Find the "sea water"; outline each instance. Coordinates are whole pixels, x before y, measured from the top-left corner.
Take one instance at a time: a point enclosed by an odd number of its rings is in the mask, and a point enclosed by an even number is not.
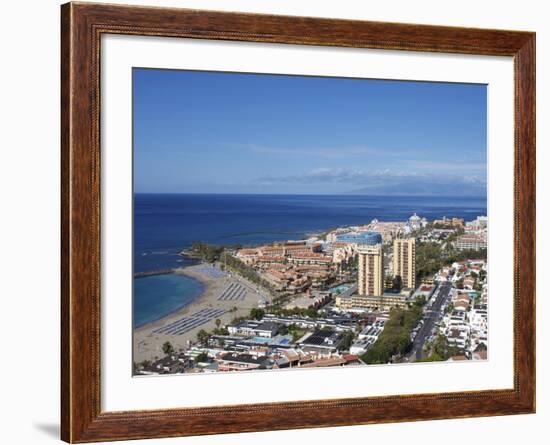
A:
[[[201,295],[204,289],[203,284],[196,280],[176,274],[168,274],[164,275],[158,275],[134,279],[133,322],[135,328],[163,317],[183,307],[192,302]]]
[[[339,226],[366,224],[375,218],[381,221],[405,221],[414,213],[431,220],[445,217],[460,217],[470,221],[481,215],[486,215],[487,203],[485,197],[401,196],[323,195],[247,195],[193,194],[134,194],[134,272],[140,272],[166,269],[194,264],[195,260],[178,255],[180,251],[190,247],[193,241],[229,245],[233,244],[254,245],[276,241],[302,238],[310,234]],[[192,278],[180,275],[158,275],[134,279],[134,324],[138,326],[166,315],[195,300],[202,293],[203,285]]]

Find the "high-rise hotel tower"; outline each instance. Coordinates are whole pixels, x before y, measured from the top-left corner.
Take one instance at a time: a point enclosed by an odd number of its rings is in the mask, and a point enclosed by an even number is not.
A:
[[[415,288],[416,268],[415,245],[415,238],[409,238],[403,239],[397,238],[394,240],[393,251],[393,272],[394,276],[401,276],[403,287],[412,289]]]
[[[358,291],[359,295],[364,295],[379,296],[383,295],[384,287],[384,265],[382,248],[381,244],[371,246],[362,246],[358,248],[359,261],[358,268]]]

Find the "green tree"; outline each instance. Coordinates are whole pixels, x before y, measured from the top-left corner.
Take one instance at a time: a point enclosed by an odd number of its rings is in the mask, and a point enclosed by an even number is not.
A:
[[[401,291],[403,286],[402,278],[400,275],[396,275],[393,280],[392,283],[392,287],[393,291],[397,293]]]
[[[197,333],[197,340],[198,340],[200,344],[205,345],[208,341],[210,337],[210,335],[206,330],[202,329]]]
[[[258,308],[251,308],[249,317],[257,320],[261,320],[264,317],[265,313],[266,312],[262,309]]]
[[[457,231],[452,235],[448,237],[444,249],[439,243],[433,242],[418,242],[416,246],[416,268],[418,281],[437,272],[440,268],[450,264],[470,258],[487,259],[487,249],[482,249],[476,250],[472,249],[468,250],[458,250],[453,247],[453,242],[461,232]]]
[[[454,356],[460,354],[459,348],[450,345],[447,338],[443,335],[439,335],[434,341],[431,346],[431,354],[423,361],[445,361]]]
[[[414,302],[413,305],[414,307],[421,308],[425,305],[427,301],[425,296],[421,295],[422,296],[417,297]]]
[[[338,348],[341,351],[349,351],[350,348],[353,343],[354,338],[354,334],[350,331],[346,331],[343,336],[343,338]]]
[[[289,328],[285,325],[279,325],[278,328],[278,333],[281,335],[285,335],[289,333]]]
[[[224,262],[227,266],[227,268],[232,270],[245,278],[253,283],[254,283],[269,291],[270,293],[274,294],[273,286],[261,277],[256,270],[242,262],[242,261],[224,251],[220,256],[220,261]]]
[[[402,355],[408,352],[412,344],[410,337],[410,333],[418,323],[422,316],[422,311],[423,301],[419,299],[407,309],[399,309],[395,308],[391,310],[389,319],[386,323],[383,330],[375,344],[362,356],[362,360],[369,364],[384,364],[390,362],[394,355]]]
[[[215,335],[229,335],[229,331],[224,327],[219,327],[221,328],[216,328],[211,332]]]
[[[169,341],[167,341],[162,345],[162,349],[165,355],[169,355],[173,353],[174,351],[174,349],[172,345]]]
[[[192,254],[199,257],[205,261],[210,262],[214,262],[220,258],[225,248],[221,246],[210,245],[202,242],[194,241],[191,246],[190,250]]]
[[[219,318],[215,320],[215,324],[217,328],[219,328],[221,324],[221,320]]]
[[[195,359],[196,363],[204,362],[208,361],[208,354],[204,352],[202,352],[196,356]]]
[[[487,346],[483,343],[481,343],[476,347],[474,352],[487,351]]]
[[[267,308],[267,312],[280,316],[294,316],[307,317],[315,319],[315,318],[319,318],[320,314],[319,310],[312,307],[306,309],[304,308],[299,308],[295,307],[289,309],[274,305]]]

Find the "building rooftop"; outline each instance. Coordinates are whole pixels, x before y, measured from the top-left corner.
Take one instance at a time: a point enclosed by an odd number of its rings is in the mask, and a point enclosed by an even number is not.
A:
[[[250,354],[229,352],[221,355],[220,359],[224,361],[236,362],[237,363],[255,364],[260,365],[267,360],[267,356],[262,356],[256,357]]]
[[[350,233],[339,235],[336,238],[337,241],[342,242],[352,243],[364,245],[374,245],[382,243],[382,237],[379,232],[369,231],[361,231],[363,232]]]
[[[347,362],[344,358],[338,357],[333,357],[331,358],[314,360],[312,362],[301,365],[301,368],[328,367],[331,366],[340,366],[346,364]]]
[[[322,329],[315,332],[302,341],[302,345],[324,346],[325,345],[332,346],[340,341],[342,337],[340,333],[327,329]]]
[[[269,321],[265,321],[261,323],[256,327],[255,326],[255,330],[260,331],[266,331],[273,332],[278,330],[278,328],[277,324]]]

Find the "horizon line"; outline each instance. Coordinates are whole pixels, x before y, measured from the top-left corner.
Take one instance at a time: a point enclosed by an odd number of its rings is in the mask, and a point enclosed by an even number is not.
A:
[[[487,195],[462,195],[458,194],[451,195],[429,194],[375,194],[353,193],[346,192],[340,193],[268,193],[258,192],[238,193],[216,192],[155,192],[133,191],[134,195],[142,194],[155,195],[229,195],[227,196],[236,195],[247,195],[270,196],[274,195],[281,196],[356,196],[379,197],[445,197],[468,198],[483,198],[487,199]]]

